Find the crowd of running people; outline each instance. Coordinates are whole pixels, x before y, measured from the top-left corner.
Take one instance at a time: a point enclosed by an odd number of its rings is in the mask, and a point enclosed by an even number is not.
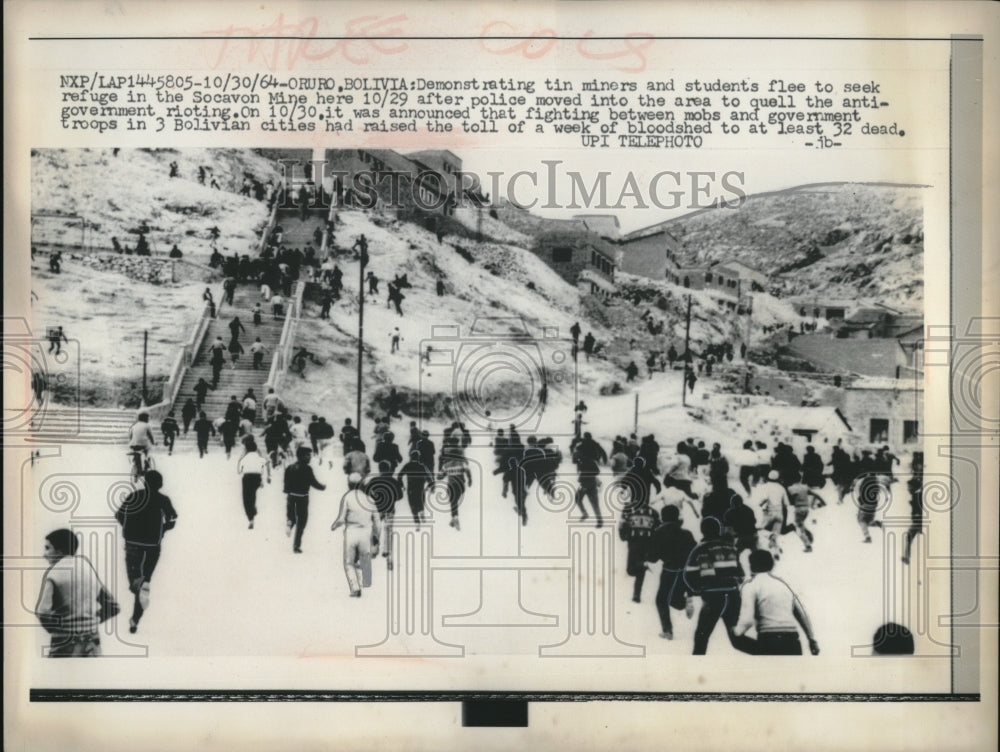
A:
[[[576,435],[567,447],[572,470],[564,470],[565,455],[551,436],[521,435],[515,425],[498,429],[488,442],[495,461],[496,495],[511,499],[521,525],[527,525],[531,499],[572,491],[579,519],[603,526],[611,497],[619,499],[618,534],[627,546],[626,573],[634,579],[632,600],[640,603],[645,576],[651,562],[663,562],[655,601],[663,639],[673,639],[671,609],[694,616],[696,599],[701,601],[694,641],[694,654],[704,653],[720,619],[734,648],[758,654],[802,653],[796,625],[805,633],[813,654],[819,649],[803,605],[785,583],[770,573],[783,554],[783,537],[795,533],[806,552],[812,552],[816,537],[808,522],[814,510],[852,499],[864,542],[871,542],[871,528],[881,525],[876,512],[886,506],[900,461],[885,446],[849,452],[838,442],[826,461],[809,445],[800,457],[786,442],[774,447],[748,440],[728,457],[717,442],[710,447],[692,438],[677,443],[673,452],[664,452],[654,436],[616,436],[607,450],[575,420]],[[272,389],[260,404],[264,427],[256,426],[258,405],[253,393],[231,399],[224,415],[211,422],[202,415],[193,425],[200,457],[207,455],[210,435],[217,433],[227,460],[240,443],[236,466],[242,478],[242,501],[250,529],[255,525],[257,490],[281,472],[286,500],[286,529],[295,552],[301,552],[310,488],[325,489],[314,470],[331,471],[337,463],[345,475],[351,499],[343,500],[336,527],[345,527],[345,571],[352,597],[370,582],[371,553],[381,551],[392,568],[391,527],[402,499],[417,525],[429,522],[425,504],[429,493],[440,491],[449,504],[451,527],[460,531],[460,508],[473,479],[467,454],[474,438],[460,420],[445,427],[439,449],[429,431],[410,421],[403,452],[388,415],[376,419],[369,446],[348,418],[338,430],[322,416],[312,415],[308,422],[291,413]],[[922,455],[914,453],[908,480],[912,525],[905,538],[904,562],[908,564],[912,540],[922,529]],[[155,439],[143,414],[128,438],[133,449],[146,451]],[[167,415],[160,427],[168,450],[189,430]],[[697,519],[697,535],[683,525]],[[359,528],[369,537],[361,544]],[[829,482],[833,493],[822,493]],[[746,636],[753,626],[756,639]]]

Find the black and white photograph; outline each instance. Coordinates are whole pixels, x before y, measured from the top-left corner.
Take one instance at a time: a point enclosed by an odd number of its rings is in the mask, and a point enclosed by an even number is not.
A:
[[[345,746],[376,740],[372,728],[331,740],[317,729],[325,709],[346,723],[356,711],[383,727],[397,710],[449,750],[476,727],[515,726],[548,746],[569,722],[574,745],[648,747],[674,727],[723,749],[733,728],[713,730],[713,712],[756,720],[749,748],[767,746],[759,714],[789,713],[782,743],[810,745],[801,713],[823,713],[816,749],[915,749],[949,734],[901,725],[894,740],[866,710],[854,737],[845,726],[864,705],[919,719],[922,706],[979,714],[995,649],[995,521],[995,459],[997,328],[986,295],[995,266],[983,244],[982,181],[996,169],[980,152],[986,91],[959,92],[983,75],[983,37],[865,33],[855,22],[836,43],[810,34],[668,35],[646,3],[601,33],[610,5],[593,4],[578,23],[536,4],[521,18],[497,5],[449,17],[455,37],[432,31],[443,10],[401,2],[336,14],[314,5],[228,14],[225,4],[160,29],[132,16],[115,46],[99,18],[80,35],[49,19],[18,53],[38,84],[35,100],[17,93],[38,127],[18,134],[6,215],[4,320],[5,634],[17,643],[18,741],[26,718],[91,707],[246,718],[263,701],[269,712],[196,748],[294,743]],[[89,750],[107,735],[59,730],[37,749],[60,749],[73,732]],[[625,715],[670,713],[613,735]],[[399,728],[386,729],[386,748],[414,748]],[[961,749],[982,749],[991,732],[978,726]],[[482,736],[484,748],[502,748],[518,737]]]
[[[112,641],[141,632],[145,649],[164,655],[348,655],[383,649],[402,656],[494,652],[656,656],[738,652],[754,655],[916,650],[910,628],[885,618],[881,576],[888,542],[904,566],[922,547],[923,186],[823,182],[738,198],[742,205],[701,210],[629,230],[641,218],[610,212],[551,219],[489,194],[480,182],[463,189],[460,150],[114,149],[36,150],[32,158],[32,321],[49,346],[39,345],[32,433],[64,442],[56,465],[103,470],[72,489],[45,472],[36,493],[53,515],[39,518],[38,539],[64,518],[102,516],[126,549],[104,564],[137,604],[121,614]],[[281,627],[262,634],[253,616],[264,601],[288,615]],[[127,510],[167,494],[174,506],[131,525]],[[739,595],[743,585],[766,581],[775,612]],[[330,527],[344,526],[349,543],[342,558]],[[392,177],[400,195],[377,193]]]

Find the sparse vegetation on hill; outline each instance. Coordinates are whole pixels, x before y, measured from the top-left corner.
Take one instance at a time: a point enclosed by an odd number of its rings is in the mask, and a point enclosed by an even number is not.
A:
[[[772,275],[772,293],[781,296],[809,294],[821,298],[867,299],[880,302],[906,312],[920,312],[923,305],[923,192],[922,187],[861,184],[830,184],[804,187],[749,197],[739,209],[710,209],[671,221],[664,225],[682,244],[682,257],[694,264],[740,260]]]

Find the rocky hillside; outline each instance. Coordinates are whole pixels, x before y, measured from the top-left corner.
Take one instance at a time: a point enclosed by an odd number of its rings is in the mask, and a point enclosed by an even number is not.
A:
[[[87,248],[111,248],[113,236],[124,246],[135,247],[140,229],[145,227],[147,239],[154,253],[166,253],[176,243],[186,259],[205,263],[211,253],[211,228],[219,228],[219,249],[223,254],[252,252],[269,214],[265,202],[239,194],[245,175],[264,183],[281,178],[276,164],[248,150],[220,149],[103,149],[40,149],[32,151],[32,244],[43,246],[48,243],[78,245],[83,237],[79,219],[59,219],[73,214],[87,221]],[[170,178],[170,163],[177,163],[177,177]],[[199,167],[205,170],[205,185],[199,181]]]
[[[667,222],[664,227],[682,243],[682,256],[694,265],[736,259],[754,266],[772,275],[772,293],[782,297],[807,293],[821,298],[874,300],[906,312],[920,312],[923,305],[923,187],[873,184],[821,184],[749,197],[739,209],[710,209]]]

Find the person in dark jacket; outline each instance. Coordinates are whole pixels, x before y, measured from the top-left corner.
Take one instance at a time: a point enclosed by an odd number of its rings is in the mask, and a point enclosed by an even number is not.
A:
[[[339,434],[342,445],[342,452],[345,456],[352,448],[354,439],[358,436],[357,428],[353,426],[351,418],[347,418]]]
[[[578,470],[578,487],[575,497],[575,502],[581,511],[583,520],[589,519],[589,515],[583,505],[583,498],[588,497],[597,519],[597,526],[601,527],[603,523],[600,504],[598,496],[600,485],[598,477],[600,473],[600,465],[607,463],[607,454],[593,438],[588,431],[574,449],[573,458]]]
[[[225,361],[225,353],[226,349],[221,337],[217,337],[216,341],[210,346],[210,362],[212,369],[212,380],[211,389],[217,389],[221,374],[221,371]]]
[[[196,396],[196,408],[199,410],[206,400],[207,392],[214,388],[203,378],[199,378],[199,380],[194,387],[193,390]]]
[[[171,409],[161,423],[161,429],[164,441],[164,445],[168,450],[168,455],[171,455],[175,442],[176,437],[181,429],[178,424]]]
[[[302,553],[301,544],[302,536],[308,520],[309,489],[325,490],[326,486],[317,480],[310,465],[312,452],[308,447],[300,446],[297,451],[297,461],[286,468],[283,481],[283,491],[286,495],[286,516],[287,520],[286,535],[291,535],[294,527],[293,552]]]
[[[421,456],[421,462],[427,467],[433,469],[435,465],[436,449],[434,442],[430,437],[429,431],[423,430],[421,433],[421,439],[417,446]]]
[[[526,501],[529,481],[523,456],[515,455],[507,458],[508,465],[504,474],[505,487],[508,483],[515,501],[515,510],[520,517],[522,526],[526,525],[527,521]]]
[[[319,450],[318,439],[319,423],[318,416],[314,414],[311,418],[310,424],[307,428],[307,434],[309,438],[312,451],[314,455],[319,455]]]
[[[197,415],[197,407],[193,399],[189,397],[185,402],[182,409],[183,435],[187,435],[191,424]]]
[[[712,516],[701,521],[702,542],[693,549],[685,566],[684,581],[689,591],[701,597],[702,603],[696,628],[693,655],[706,655],[709,640],[720,618],[723,620],[729,639],[734,648],[743,652],[750,652],[752,646],[745,637],[738,637],[734,631],[740,615],[740,586],[744,577],[735,546],[721,534],[722,530],[720,521]]]
[[[720,444],[715,443],[709,454],[708,460],[709,474],[710,481],[714,482],[715,479],[726,479],[729,473],[730,467],[728,460],[722,453]]]
[[[387,460],[383,460],[378,463],[378,474],[365,479],[363,491],[375,502],[384,533],[382,551],[383,557],[388,558],[388,570],[393,569],[392,544],[392,529],[397,501],[403,497],[404,489],[401,481],[393,475],[394,466]]]
[[[833,447],[830,465],[832,469],[830,477],[837,490],[838,496],[838,503],[842,505],[844,497],[851,488],[855,477],[852,459],[839,443]]]
[[[210,435],[214,436],[216,432],[213,423],[207,417],[205,411],[199,412],[199,419],[195,421],[194,428],[200,458],[204,457],[208,449],[208,441]]]
[[[735,499],[740,498],[738,494],[729,487],[727,476],[712,478],[712,490],[703,496],[701,515],[703,519],[713,517],[722,525],[726,515],[734,505]]]
[[[433,472],[421,460],[421,456],[419,450],[412,450],[409,461],[402,466],[398,472],[397,479],[405,484],[407,500],[415,523],[419,524],[424,521],[424,495],[428,484],[433,483],[434,479]]]
[[[239,428],[239,419],[227,419],[220,426],[219,431],[226,454],[226,458],[229,459],[236,442],[237,435]]]
[[[390,467],[389,469],[390,475],[402,462],[402,458],[398,446],[394,441],[394,433],[390,431],[386,431],[377,442],[373,455],[373,461],[378,464],[384,461],[389,463]]]
[[[638,455],[644,459],[646,467],[653,475],[659,475],[660,471],[658,461],[660,446],[652,433],[642,438],[639,448]]]
[[[144,487],[137,488],[127,496],[115,515],[122,528],[122,533],[125,543],[125,555],[129,586],[135,597],[132,615],[130,619],[130,632],[135,634],[140,619],[149,605],[150,593],[150,582],[160,556],[162,539],[166,531],[172,529],[176,525],[177,514],[169,498],[160,492],[163,485],[163,477],[157,470],[146,471]]]
[[[821,488],[825,485],[824,470],[824,463],[812,445],[808,445],[802,461],[802,480],[810,489]]]
[[[913,452],[911,467],[911,477],[907,483],[907,487],[910,494],[911,524],[905,536],[904,551],[901,559],[904,564],[908,565],[910,561],[912,543],[916,536],[923,532],[923,504],[922,500],[923,482],[923,472],[924,460],[922,451]]]
[[[687,560],[696,543],[691,532],[682,527],[679,508],[673,505],[664,507],[661,511],[662,524],[655,530],[649,545],[649,561],[662,561],[660,581],[655,601],[661,624],[660,637],[669,640],[673,638],[670,608],[684,609],[688,607],[687,588],[684,582],[683,575]],[[689,619],[693,612],[693,601],[689,610]]]
[[[757,548],[757,525],[755,512],[745,504],[741,496],[734,494],[731,499],[731,505],[723,518],[724,533],[734,540],[738,552],[742,553],[743,550],[753,550]]]
[[[634,578],[632,601],[638,604],[641,600],[641,592],[647,570],[646,563],[650,550],[650,545],[654,531],[659,521],[656,513],[645,503],[631,504],[627,508],[619,525],[618,533],[621,540],[627,542],[627,559],[626,570],[628,575]]]

